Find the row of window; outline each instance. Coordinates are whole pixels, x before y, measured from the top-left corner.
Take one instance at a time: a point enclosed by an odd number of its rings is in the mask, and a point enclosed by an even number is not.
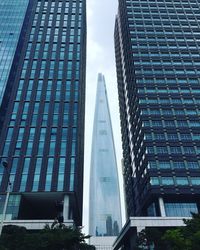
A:
[[[138,88],[138,93],[143,93],[147,94],[151,93],[156,94],[169,94],[173,93],[177,94],[181,93],[179,94],[200,94],[200,89],[196,88],[198,89],[192,88],[167,88],[159,89],[155,87],[156,88],[145,88],[147,87],[141,88],[142,87]]]
[[[143,12],[142,14],[141,11],[138,10],[139,13],[134,15],[135,20],[144,20],[149,21],[151,22],[152,20],[157,21],[165,20],[172,21],[177,21],[175,20],[183,21],[187,20],[188,21],[194,21],[194,15],[187,15],[187,17],[184,15],[178,15],[178,16],[173,14],[171,15],[164,15],[152,14],[150,15]],[[133,19],[132,17],[128,17],[128,21],[131,22],[133,21]],[[195,17],[199,19],[199,15],[196,13]]]
[[[36,10],[36,13],[39,13],[41,8],[41,7],[42,6],[42,12],[42,13],[46,13],[47,11],[47,7],[50,7],[50,13],[52,13],[52,14],[56,12],[56,13],[61,14],[62,12],[62,8],[63,6],[66,11],[67,11],[69,7],[69,2],[59,2],[58,5],[57,9],[56,6],[55,2],[45,2],[43,6],[40,4],[42,3],[40,2],[38,2]],[[82,9],[82,2],[79,1],[78,3],[73,2],[72,5],[72,10],[71,8],[72,13],[76,13],[77,8],[78,10],[78,4],[79,6],[79,11],[83,10]]]
[[[199,22],[194,21],[178,20],[179,19],[172,21],[170,19],[170,22],[165,20],[161,21],[162,20],[151,20],[151,22],[149,22],[145,20],[141,19],[141,20],[136,19],[131,23],[129,25],[130,28],[137,27],[144,27],[142,26],[148,27],[152,26],[152,24],[156,27],[165,27],[169,28],[173,27],[177,28],[181,26],[182,27],[187,28],[185,27],[198,28],[198,26]]]
[[[150,51],[152,49],[156,50],[159,49],[165,50],[170,51],[168,50],[173,50],[173,51],[178,49],[179,50],[184,52],[186,49],[190,49],[190,50],[194,51],[200,46],[196,46],[196,44],[191,42],[189,47],[186,42],[183,43],[178,45],[177,47],[177,43],[166,43],[166,41],[164,42],[158,42],[155,38],[154,42],[151,42],[147,40],[145,44],[142,41],[141,43],[137,42],[137,43],[135,42],[133,46],[132,44],[132,49],[136,49],[140,50],[141,49],[146,51],[146,50]],[[178,61],[178,58],[177,59]]]
[[[200,127],[200,122],[198,121],[188,121],[184,120],[186,121],[179,120],[175,121],[171,120],[159,121],[161,120],[155,120],[151,121],[149,120],[147,121],[143,121],[143,127],[173,127],[179,128],[182,127]]]
[[[173,217],[191,217],[191,213],[198,213],[198,211],[197,204],[193,202],[173,202],[164,202],[164,205],[166,216]],[[148,215],[151,216],[157,216],[156,210],[156,206],[155,203],[152,203],[148,208]]]
[[[188,77],[194,77],[196,72],[195,69],[197,70],[199,65],[198,58],[198,50],[190,50],[189,48],[183,51],[179,50],[178,48],[173,50],[174,49],[168,49],[165,47],[166,49],[160,50],[162,51],[158,50],[152,49],[152,51],[148,51],[147,49],[141,49],[137,51],[133,52],[133,57],[135,61],[143,61],[147,60],[154,61],[160,61],[160,65],[159,65],[155,63],[151,63],[150,65],[141,63],[140,67],[137,66],[137,62],[136,65],[135,63],[137,71],[136,72],[137,74],[142,73],[142,74],[147,76],[151,74],[151,75],[159,77],[162,74],[169,78],[173,75],[178,78],[182,76],[182,74],[184,74]],[[187,64],[182,63],[189,57],[190,59],[190,63],[185,63]],[[151,68],[147,68],[147,66],[151,66]],[[163,69],[161,68],[163,65]],[[194,71],[193,69],[192,67],[194,67]]]
[[[51,129],[51,130],[49,146],[49,150],[48,154],[50,155],[54,155],[55,153],[55,148],[56,146],[58,129],[55,127]],[[63,127],[61,131],[59,128],[59,132],[61,132],[61,147],[59,154],[62,155],[66,155],[67,141],[68,129],[67,127]],[[28,140],[27,144],[26,155],[31,155],[33,147],[34,138],[37,131],[36,128],[30,128]],[[7,136],[4,147],[3,152],[3,156],[9,155],[8,154],[11,144],[14,129],[15,128],[12,127],[8,128]],[[24,136],[25,128],[23,127],[19,129],[16,146],[15,147],[15,151],[12,153],[16,156],[20,154],[22,145],[22,141]],[[38,150],[37,154],[42,156],[44,147],[46,135],[46,128],[41,128],[39,141],[38,142]],[[77,128],[75,127],[73,128],[72,129],[72,150],[71,154],[75,156],[75,147],[77,136]]]
[[[61,116],[57,113],[56,113],[51,116],[48,114],[43,114],[42,117],[41,126],[47,126],[50,121],[51,126],[68,126],[69,124],[69,114],[64,114],[63,119],[60,119]],[[40,116],[42,115],[33,113],[31,116],[31,124],[28,124],[33,127],[37,125],[38,125],[38,120]],[[27,113],[26,114],[22,114],[22,116],[20,122],[20,127],[21,127],[25,126],[29,119],[29,117]],[[15,126],[16,120],[16,114],[12,114],[12,115],[9,126]],[[77,121],[78,117],[76,112],[73,116],[73,126],[77,126]]]
[[[200,149],[199,147],[195,147],[177,146],[147,146],[147,153],[150,154],[170,154],[174,155],[178,154],[185,155],[193,155],[200,154]]]
[[[44,108],[43,114],[44,113],[49,113],[49,112],[50,102],[51,104],[51,105],[54,104],[54,113],[60,113],[60,110],[59,112],[61,105],[64,108],[63,113],[64,113],[68,114],[69,110],[70,102],[58,102],[51,103],[51,102],[47,101],[46,101],[43,103],[38,101],[34,103],[34,107],[33,114],[38,114],[39,108],[41,104]],[[27,114],[30,106],[31,102],[25,101],[24,104],[23,110],[23,114]],[[14,102],[13,111],[13,113],[17,113],[19,109],[19,105],[20,107],[22,106],[20,102]],[[78,103],[76,102],[73,103],[74,109],[74,113],[77,114],[78,110]]]
[[[190,142],[194,140],[195,141],[199,141],[200,139],[200,137],[198,133],[197,134],[183,133],[145,133],[144,138],[145,140],[149,140],[164,141],[190,141]]]
[[[180,99],[170,98],[171,97],[167,98],[169,99],[165,98],[160,99],[162,98],[155,99],[157,98],[141,98],[140,96],[139,103],[142,104],[170,104],[168,105],[173,104],[173,105],[176,104],[180,105],[189,104],[200,104],[200,99],[194,98],[196,99],[190,98],[178,98]]]
[[[143,84],[152,85],[150,84],[159,85],[177,85],[175,84],[184,85],[189,85],[187,84],[193,85],[197,85],[197,87],[200,83],[200,81],[198,79],[192,78],[187,78],[185,77],[184,79],[178,78],[159,78],[155,78],[151,77],[153,78],[137,78],[136,80],[138,84]]]
[[[57,187],[57,191],[61,191],[64,189],[65,171],[66,167],[65,162],[66,162],[66,158],[62,157],[63,158],[59,158],[59,163]],[[29,173],[31,158],[25,158],[24,161],[20,185],[19,192],[24,192],[26,188],[27,182],[28,177]],[[32,190],[34,192],[38,191],[39,185],[40,176],[42,172],[42,158],[37,158],[35,165],[34,176]],[[54,166],[54,158],[48,158],[47,169],[45,181],[45,191],[49,191],[51,190],[52,178]],[[17,168],[18,168],[18,164],[19,158],[13,158],[13,161],[11,167],[10,177],[10,181],[12,185],[12,189],[15,180]],[[70,169],[70,191],[73,191],[74,185],[75,162],[76,161],[74,157],[71,158]],[[0,184],[1,186],[2,176],[3,178],[3,173],[1,170],[0,175]],[[33,167],[33,165],[30,166]]]
[[[200,169],[200,165],[199,162],[195,161],[150,161],[148,166],[149,166],[150,169],[187,169]]]
[[[199,110],[191,109],[152,109],[146,108],[148,109],[141,109],[141,114],[144,115],[155,115],[162,116],[160,115],[167,116],[174,116],[172,115],[179,116],[184,116],[188,115],[191,116],[196,115],[194,116],[200,115],[200,114]]]
[[[185,76],[192,75],[196,75],[197,71],[196,69],[195,71],[195,67],[193,70],[185,69],[181,70],[175,69],[165,69],[167,68],[161,69],[156,69],[154,68],[150,69],[151,70],[141,68],[141,65],[138,70],[137,68],[137,66],[135,71],[136,75],[142,74],[143,75],[165,75],[163,76],[168,75],[173,75],[177,76],[178,75],[187,75]]]
[[[42,79],[47,75],[48,78],[51,79],[55,78],[60,79],[60,80],[64,78],[64,74],[66,74],[66,78],[69,80],[72,79],[72,70],[63,70],[65,69],[59,70],[46,70],[42,69],[38,71],[34,70],[31,70],[30,74],[27,76],[29,77],[32,79],[36,78],[39,72],[39,74],[38,78],[41,79]],[[25,78],[27,75],[27,71],[26,70],[22,70],[21,78]],[[75,71],[75,77],[77,81],[79,78],[79,69]],[[78,57],[75,59],[79,60],[80,58],[80,53],[77,53]]]
[[[67,52],[65,50],[65,48],[66,46],[62,44],[61,47],[55,47],[52,48],[52,52],[48,52],[53,54],[54,54],[56,51],[58,55],[60,52],[60,58],[59,62],[55,61],[55,59],[51,59],[50,63],[49,61],[49,66],[50,70],[54,70],[56,65],[57,67],[58,65],[58,70],[63,70],[63,69],[67,70],[72,70],[72,61],[69,60],[65,69],[64,64],[64,56],[62,59],[62,53],[63,53],[74,52],[73,51],[75,47],[74,44],[70,43],[68,48]],[[45,69],[47,65],[47,61],[46,60],[42,60],[41,63],[37,60],[33,60],[32,63],[32,70],[36,70],[37,68],[45,70],[43,69]],[[25,58],[23,66],[23,70],[26,70],[29,62],[31,62],[30,60],[26,59]],[[47,52],[49,51],[49,43],[47,43],[48,46],[44,47],[43,50],[43,51]],[[80,44],[76,44],[76,50],[79,54],[80,50]],[[74,62],[74,67],[75,65],[77,69],[77,64],[79,67],[79,62]],[[37,54],[39,50],[33,50],[36,51],[37,51]],[[30,53],[30,50],[26,50],[29,51]],[[60,51],[57,50],[59,49]],[[57,62],[57,66],[56,64]]]
[[[172,51],[166,50],[168,49],[161,51],[153,51],[150,53],[149,54],[147,50],[143,50],[141,49],[140,51],[133,53],[133,59],[134,57],[136,61],[138,57],[139,58],[145,58],[151,60],[158,60],[158,57],[161,61],[161,59],[166,60],[171,60],[176,61],[178,57],[179,59],[179,61],[183,59],[183,60],[189,57],[189,58],[193,58],[193,60],[199,59],[198,58],[198,53],[197,51],[189,50],[189,49],[183,53],[183,51],[181,54],[179,50]],[[150,71],[145,71],[141,73],[148,75],[146,76],[150,75],[148,74],[160,76],[160,74],[165,74],[166,77],[173,77],[169,75],[174,75],[177,77],[183,76],[181,75],[183,74],[188,76],[186,77],[193,77],[193,74],[195,77],[195,71],[189,70],[185,71],[177,69],[175,70],[168,70],[159,71],[161,72],[155,70],[155,74],[152,70]],[[142,32],[138,33],[140,34],[141,33],[142,35]],[[140,73],[139,71],[136,73]],[[175,35],[174,38],[175,40]]]
[[[159,185],[167,186],[176,185],[184,186],[193,185],[200,185],[200,177],[151,177],[150,179],[150,183],[152,186]]]

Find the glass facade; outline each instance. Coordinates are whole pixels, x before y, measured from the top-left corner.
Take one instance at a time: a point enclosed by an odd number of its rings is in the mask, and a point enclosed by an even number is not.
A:
[[[99,74],[98,78],[98,82],[96,98],[95,117],[94,116],[93,135],[91,163],[90,186],[89,228],[89,234],[95,236],[117,236],[121,228],[121,218],[120,197],[119,188],[117,167],[114,144],[112,130],[111,122],[108,103],[106,90],[105,79],[103,75]]]
[[[11,170],[12,188],[13,192],[26,192],[30,193],[37,192],[57,192],[70,193],[74,194],[77,198],[74,205],[77,223],[81,225],[82,201],[82,187],[84,128],[85,73],[86,43],[86,4],[84,0],[77,1],[71,0],[56,0],[52,1],[42,0],[34,0],[29,7],[30,15],[28,15],[24,29],[23,46],[20,54],[20,58],[13,63],[19,64],[16,71],[11,72],[13,77],[15,86],[12,91],[10,101],[5,116],[5,120],[1,137],[2,144],[0,150],[0,155],[2,160],[7,160]],[[6,189],[7,174],[0,172],[1,188],[2,191]]]
[[[190,217],[191,215],[191,213],[198,213],[197,203],[165,203],[165,207],[167,216],[175,216],[179,217],[181,216],[186,217],[184,216]]]
[[[0,105],[1,105],[2,100],[6,86],[11,67],[14,56],[19,38],[25,15],[29,0],[1,0],[0,5]]]
[[[148,209],[153,203],[158,204],[158,196],[162,197],[164,202],[181,203],[190,200],[199,206],[199,200],[193,196],[198,195],[200,186],[192,181],[195,176],[198,180],[200,176],[200,120],[199,115],[200,101],[199,80],[200,64],[199,57],[200,35],[200,3],[195,0],[166,0],[162,1],[144,0],[119,0],[119,12],[116,20],[115,33],[115,44],[119,95],[124,158],[124,175],[126,186],[128,215],[148,215]],[[189,208],[185,215],[191,212]],[[160,214],[159,208],[156,215]]]

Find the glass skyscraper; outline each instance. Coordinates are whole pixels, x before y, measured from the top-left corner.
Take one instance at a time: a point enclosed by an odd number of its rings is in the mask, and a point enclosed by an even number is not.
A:
[[[119,10],[116,21],[115,32],[115,46],[119,96],[121,120],[121,127],[123,146],[125,190],[128,215],[145,216],[191,216],[190,212],[198,212],[200,208],[199,196],[200,186],[200,58],[199,50],[200,46],[200,1],[194,0],[119,0]]]
[[[90,187],[90,196],[89,219],[89,234],[93,236],[117,236],[121,227],[121,218],[120,197],[119,188],[117,167],[114,144],[112,130],[111,121],[104,76],[101,74],[98,75],[98,81],[96,97],[95,116],[94,115],[93,136],[91,162]]]
[[[0,204],[1,214],[9,175],[12,185],[12,190],[7,211],[7,219],[34,220],[53,219],[59,216],[64,217],[64,221],[72,219],[80,226],[82,219],[83,165],[85,85],[86,37],[86,0],[30,0],[13,63],[9,78],[13,88],[6,89],[3,100],[0,118],[3,125],[1,135],[0,153],[1,161],[8,161],[8,173],[0,166],[0,189],[1,195]]]
[[[29,0],[1,0],[0,5],[0,104],[1,104],[4,92],[6,86],[12,63],[16,49],[20,34],[23,23],[25,17],[26,11],[28,4]]]

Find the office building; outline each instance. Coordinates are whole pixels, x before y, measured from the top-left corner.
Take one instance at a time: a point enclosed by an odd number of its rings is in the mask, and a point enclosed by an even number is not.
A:
[[[99,249],[96,245],[97,241],[99,246],[103,247],[103,245],[113,243],[114,239],[113,236],[117,236],[121,228],[121,216],[120,199],[118,175],[114,144],[111,121],[106,88],[104,75],[100,74],[98,76],[98,81],[96,97],[96,102],[93,129],[93,135],[91,161],[90,186],[89,222],[89,234],[97,238],[92,238],[91,244],[93,244]],[[111,240],[106,239],[109,236]]]
[[[0,106],[2,101],[3,96],[6,86],[12,63],[17,46],[17,45],[22,27],[26,12],[29,0],[2,0],[0,3]]]
[[[0,166],[0,203],[1,213],[5,197],[9,177],[12,184],[11,193],[6,214],[6,220],[21,221],[31,220],[32,224],[38,221],[53,220],[57,217],[63,218],[64,222],[72,219],[77,225],[81,225],[82,219],[83,168],[84,140],[85,84],[86,46],[86,0],[30,0],[28,6],[22,28],[9,77],[8,84],[12,83],[12,87],[6,89],[3,99],[0,115],[2,126],[0,150],[1,161],[8,161],[8,173]]]
[[[124,167],[124,177],[126,194],[127,212],[128,216],[145,216],[180,217],[191,216],[191,212],[195,213],[200,211],[199,193],[200,189],[200,111],[200,77],[200,59],[199,55],[200,37],[200,2],[195,0],[119,0],[119,10],[116,21],[115,32],[115,43],[117,71],[123,147]]]

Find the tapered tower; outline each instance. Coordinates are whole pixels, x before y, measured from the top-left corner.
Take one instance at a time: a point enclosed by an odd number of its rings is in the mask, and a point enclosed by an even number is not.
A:
[[[90,189],[90,212],[89,233],[94,236],[117,236],[121,227],[121,219],[120,198],[119,189],[117,168],[114,144],[112,130],[109,108],[106,89],[105,80],[104,76],[100,73],[98,76],[98,82],[96,98],[96,102],[94,122],[91,162]]]

